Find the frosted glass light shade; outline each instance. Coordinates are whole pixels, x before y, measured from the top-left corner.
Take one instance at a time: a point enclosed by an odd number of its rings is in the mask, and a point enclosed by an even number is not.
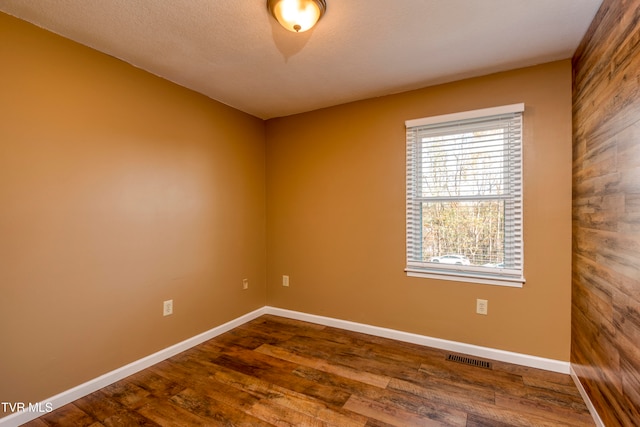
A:
[[[308,30],[313,27],[322,16],[326,9],[326,4],[324,0],[267,0],[267,6],[271,13],[282,26],[288,30],[294,32],[303,32]]]

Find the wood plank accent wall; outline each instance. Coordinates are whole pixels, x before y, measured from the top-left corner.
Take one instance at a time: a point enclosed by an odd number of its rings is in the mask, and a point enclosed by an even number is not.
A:
[[[640,0],[605,0],[573,58],[573,124],[574,128],[573,213],[572,338],[571,363],[606,426],[631,426],[640,424]]]

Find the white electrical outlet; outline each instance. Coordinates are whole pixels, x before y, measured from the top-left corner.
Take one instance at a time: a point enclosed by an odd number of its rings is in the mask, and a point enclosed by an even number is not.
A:
[[[282,278],[282,286],[287,287],[289,287],[289,276],[287,275],[283,275]]]
[[[172,299],[163,302],[163,316],[173,315],[173,301]]]
[[[243,282],[243,288],[244,290],[248,289],[249,285],[249,283],[248,279],[243,279],[242,284]]]
[[[476,308],[476,312],[477,314],[488,315],[488,300],[482,299],[477,299]]]

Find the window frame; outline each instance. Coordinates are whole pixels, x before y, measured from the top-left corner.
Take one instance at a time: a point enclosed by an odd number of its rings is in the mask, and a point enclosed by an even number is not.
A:
[[[524,213],[522,209],[523,193],[522,171],[524,134],[522,125],[524,113],[524,103],[501,106],[409,120],[405,122],[407,134],[406,139],[407,148],[406,159],[406,231],[405,239],[406,247],[406,266],[405,271],[408,277],[416,277],[514,287],[523,287],[525,282],[524,275],[524,241],[523,219]],[[519,207],[519,217],[517,222],[520,226],[520,230],[514,234],[520,237],[515,241],[519,248],[517,252],[520,258],[520,268],[496,268],[477,266],[438,264],[412,259],[415,252],[414,233],[416,228],[415,219],[419,214],[414,213],[415,199],[424,199],[415,195],[417,185],[415,184],[418,159],[415,154],[415,138],[411,135],[416,133],[418,128],[433,125],[445,125],[449,123],[453,126],[463,121],[504,116],[513,115],[518,121],[520,131],[515,162],[514,167],[520,174],[509,181],[515,183],[518,191],[515,196]]]

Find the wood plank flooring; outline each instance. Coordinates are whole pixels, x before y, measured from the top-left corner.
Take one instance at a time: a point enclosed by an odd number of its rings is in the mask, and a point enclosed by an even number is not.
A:
[[[593,422],[571,378],[565,375],[493,361],[491,370],[446,360],[446,352],[420,346],[269,315],[257,319],[32,421],[27,426],[281,426],[366,426],[370,427],[405,426],[594,426]]]

